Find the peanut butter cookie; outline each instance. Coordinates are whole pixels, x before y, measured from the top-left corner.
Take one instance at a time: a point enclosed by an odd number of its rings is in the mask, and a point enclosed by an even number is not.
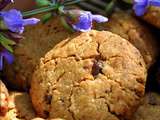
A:
[[[146,64],[148,69],[153,63],[154,63],[159,51],[156,39],[155,39],[150,30],[134,17],[128,13],[127,13],[120,11],[116,11],[111,17],[107,23],[96,25],[96,28],[102,30],[107,30],[119,35],[127,40],[133,44],[140,52],[144,58]]]
[[[5,116],[1,117],[0,118],[2,120],[30,120],[36,117],[34,110],[32,106],[30,98],[28,94],[27,93],[17,92],[11,92],[9,98],[9,106],[8,106],[9,108]]]
[[[59,117],[68,120],[111,120],[128,119],[133,113],[137,107],[141,98],[144,94],[145,85],[146,79],[146,67],[143,58],[137,49],[126,40],[115,34],[105,31],[96,31],[94,30],[89,32],[83,33],[78,33],[73,35],[69,38],[61,42],[57,45],[41,59],[40,64],[37,68],[33,75],[30,92],[31,97],[33,105],[38,114],[42,117],[47,118],[55,118]]]
[[[8,110],[8,106],[9,96],[8,90],[3,82],[0,80],[0,116],[1,116],[5,115]]]

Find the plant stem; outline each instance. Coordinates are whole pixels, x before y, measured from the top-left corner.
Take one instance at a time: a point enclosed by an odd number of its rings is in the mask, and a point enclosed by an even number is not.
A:
[[[122,0],[125,2],[129,4],[133,4],[133,1],[131,0]]]
[[[74,0],[76,1],[72,1],[64,4],[65,6],[72,5],[83,1],[85,0]]]
[[[44,7],[37,9],[29,11],[28,11],[21,13],[23,14],[23,18],[24,17],[32,16],[33,15],[42,13],[51,11],[56,10],[59,8],[59,5],[56,4],[51,6],[45,7]]]
[[[62,5],[63,5],[63,4],[59,5],[61,4],[53,4],[47,7],[44,7],[29,11],[23,12],[22,15],[23,13],[23,17],[33,16],[31,15],[33,15],[42,13],[51,11],[56,10]],[[65,7],[66,6],[70,5],[75,4],[81,1],[85,1],[83,0],[74,0],[76,1],[72,1],[67,3],[68,2],[64,3]]]
[[[71,32],[73,33],[75,31],[71,28],[72,27],[68,25],[64,17],[62,15],[61,17],[61,22],[64,27],[65,28]]]
[[[108,16],[109,15],[113,12],[113,10],[114,8],[117,1],[118,0],[112,0],[111,2],[107,4],[105,10]]]

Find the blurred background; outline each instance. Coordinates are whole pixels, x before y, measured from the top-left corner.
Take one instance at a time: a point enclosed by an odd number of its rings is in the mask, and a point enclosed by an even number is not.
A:
[[[33,8],[34,8],[35,4],[34,0],[14,0],[14,3],[7,6],[5,9],[13,8],[14,7],[20,10],[29,10]]]

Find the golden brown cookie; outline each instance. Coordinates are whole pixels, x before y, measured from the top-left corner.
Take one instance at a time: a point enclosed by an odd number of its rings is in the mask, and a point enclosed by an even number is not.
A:
[[[123,11],[119,11],[114,13],[113,14],[107,23],[97,25],[96,28],[102,30],[107,30],[117,34],[126,39],[130,42],[141,52],[142,56],[143,56],[148,68],[154,63],[159,51],[158,48],[159,48],[157,44],[155,39],[148,28],[145,26],[134,17],[128,13],[122,12]]]
[[[19,44],[16,46],[14,50],[15,60],[13,65],[8,65],[4,71],[5,76],[7,81],[9,82],[14,86],[17,88],[22,89],[22,88],[25,89],[29,87],[32,74],[37,63],[39,63],[39,59],[43,56],[59,42],[64,39],[71,34],[61,25],[60,19],[56,17],[56,18],[49,21],[45,24],[39,23],[38,25],[34,26],[27,27],[25,32],[23,36],[26,38],[22,40],[21,40]]]
[[[147,11],[143,17],[142,18],[149,23],[157,27],[158,28],[160,28],[160,8],[158,7],[152,6],[150,7],[149,7]]]
[[[4,117],[0,118],[3,120],[30,120],[36,116],[34,111],[32,107],[31,101],[29,95],[26,93],[16,92],[12,92],[10,95],[9,105],[9,109],[7,113]]]
[[[68,120],[118,120],[123,118],[128,119],[133,113],[138,105],[140,100],[144,93],[145,84],[146,80],[146,67],[143,59],[141,55],[137,49],[126,40],[115,34],[105,31],[96,31],[94,30],[89,32],[83,33],[78,33],[73,35],[68,39],[64,40],[57,45],[49,52],[42,58],[39,66],[33,75],[30,93],[33,105],[38,114],[42,117],[47,118],[55,118],[59,117]]]
[[[8,105],[9,97],[8,90],[3,82],[0,80],[0,116],[4,116],[8,110]]]
[[[35,118],[33,119],[31,120],[46,120],[46,119],[40,118]],[[60,118],[56,118],[54,119],[47,119],[48,120],[65,120]]]
[[[160,116],[159,118],[160,112],[160,95],[155,93],[147,93],[145,96],[144,100],[142,101],[142,105],[140,105],[140,106],[135,113],[135,114],[132,120],[160,120]]]

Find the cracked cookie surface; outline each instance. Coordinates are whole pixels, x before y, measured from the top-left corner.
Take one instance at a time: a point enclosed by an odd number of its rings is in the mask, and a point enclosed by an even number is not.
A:
[[[37,68],[33,75],[31,85],[30,93],[33,105],[38,114],[42,117],[47,118],[55,118],[59,117],[68,120],[119,120],[128,119],[133,113],[138,105],[140,100],[144,93],[146,78],[146,67],[143,59],[139,51],[126,40],[112,33],[105,31],[93,31],[88,32],[84,33],[78,33],[73,35],[69,38],[61,42],[57,45],[41,59],[40,65]]]
[[[36,117],[36,115],[31,103],[30,97],[29,97],[28,93],[20,92],[11,92],[9,97],[9,101],[8,108],[9,108],[5,116],[1,116],[0,119],[1,120],[31,120],[31,119]]]
[[[158,55],[159,51],[157,43],[155,37],[154,37],[149,29],[134,17],[128,13],[126,13],[123,11],[115,11],[117,12],[113,13],[111,17],[107,23],[100,24],[96,25],[97,27],[95,28],[102,30],[107,30],[119,35],[127,40],[133,44],[140,52],[144,58],[146,64],[148,69],[153,63],[154,63],[156,58]]]
[[[0,116],[3,115],[1,116],[5,115],[8,110],[8,104],[9,98],[8,100],[9,96],[8,89],[6,87],[4,83],[0,80]]]

